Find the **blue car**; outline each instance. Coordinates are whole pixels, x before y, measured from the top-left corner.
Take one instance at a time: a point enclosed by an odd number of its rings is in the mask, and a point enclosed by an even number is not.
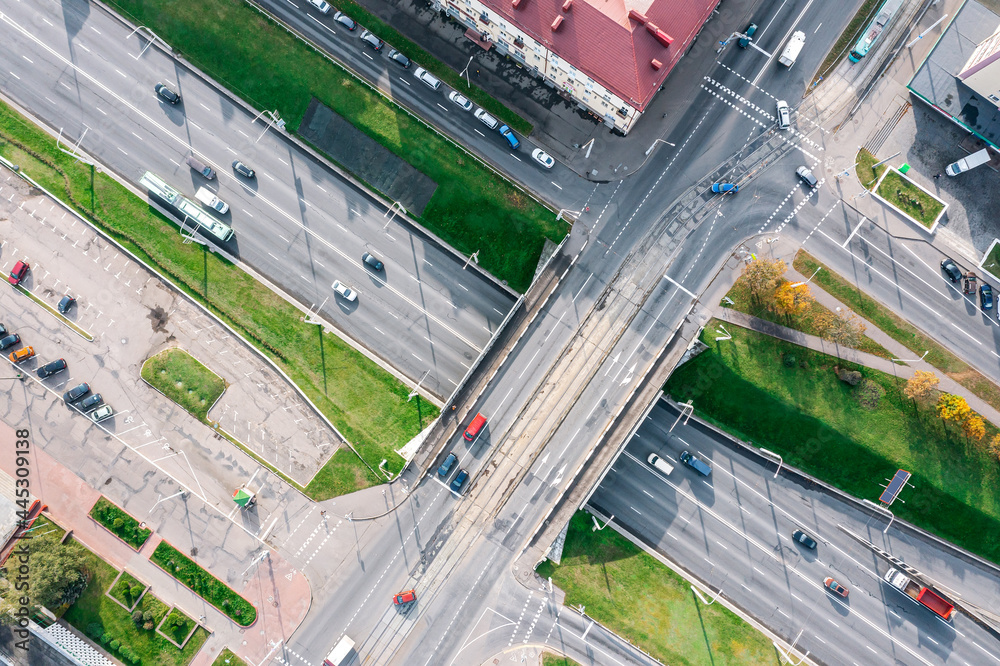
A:
[[[981,309],[985,311],[992,310],[994,302],[991,285],[983,283],[979,288],[979,292]]]
[[[506,125],[502,125],[498,130],[505,139],[512,150],[518,150],[520,143],[518,139],[511,129]]]
[[[446,478],[450,472],[451,469],[457,460],[457,455],[454,453],[450,453],[439,468],[438,473],[441,478]]]
[[[712,185],[712,191],[715,193],[735,193],[739,191],[739,185],[732,183],[716,183]]]

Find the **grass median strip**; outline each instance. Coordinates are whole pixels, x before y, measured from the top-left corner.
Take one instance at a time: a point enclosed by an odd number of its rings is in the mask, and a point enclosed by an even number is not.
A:
[[[113,503],[101,496],[92,508],[89,513],[92,518],[125,542],[135,550],[139,550],[151,534],[151,530],[141,526],[139,521]]]
[[[478,251],[481,266],[522,293],[530,284],[546,237],[558,243],[568,228],[542,205],[390,101],[380,95],[241,0],[202,0],[192,3],[169,0],[112,0],[108,3],[137,24],[146,25],[197,66],[258,109],[276,109],[292,131],[298,128],[313,96],[434,181],[439,186],[418,221],[466,255]],[[415,82],[412,71],[400,74]]]
[[[140,370],[141,377],[205,424],[210,424],[207,413],[227,388],[224,379],[209,369],[185,351],[177,348],[165,350],[146,360]]]
[[[165,541],[161,541],[149,559],[197,594],[231,618],[236,623],[245,627],[253,624],[257,616],[256,608],[224,583]]]
[[[876,193],[901,211],[905,213],[925,227],[930,228],[944,208],[944,203],[928,194],[893,169],[882,180],[877,189]]]
[[[394,451],[419,433],[439,413],[436,407],[418,397],[408,403],[409,388],[335,335],[303,322],[301,311],[236,267],[199,244],[183,244],[175,222],[166,218],[109,177],[59,152],[52,137],[0,102],[0,153],[53,193],[72,205],[77,211],[235,329],[276,363],[353,445],[373,469],[385,458],[389,473],[398,473],[404,462]],[[338,451],[305,489],[313,499],[324,499],[383,482],[352,454],[343,455]]]
[[[882,490],[880,483],[901,468],[912,472],[912,486],[893,507],[895,515],[992,561],[1000,563],[1000,542],[994,537],[1000,529],[1000,464],[987,448],[997,429],[987,422],[982,439],[970,439],[938,417],[932,400],[922,404],[905,397],[900,379],[735,326],[729,328],[733,339],[717,342],[711,334],[701,335],[709,349],[675,370],[664,389],[679,401],[693,400],[696,413],[741,438],[780,454],[786,462],[859,498],[877,499]],[[861,373],[862,381],[852,387],[836,376],[835,367]],[[797,360],[792,364],[785,363],[789,355]],[[716,323],[706,325],[707,334]]]
[[[547,560],[537,568],[538,575],[548,578],[566,593],[565,606],[584,605],[588,615],[666,664],[685,664],[695,666],[718,666],[779,663],[770,640],[719,604],[704,606],[694,596],[689,583],[611,528],[593,531],[590,514],[579,510],[571,520],[560,565]]]

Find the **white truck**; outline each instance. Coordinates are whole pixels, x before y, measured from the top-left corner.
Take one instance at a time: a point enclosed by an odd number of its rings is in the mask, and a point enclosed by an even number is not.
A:
[[[354,651],[355,644],[353,640],[346,636],[344,636],[333,649],[326,658],[323,663],[324,666],[342,666],[348,662],[348,658]]]
[[[218,198],[216,194],[204,187],[199,187],[195,195],[196,199],[207,206],[220,214],[225,214],[229,211],[230,205]]]
[[[778,62],[785,67],[791,67],[795,62],[805,42],[805,34],[801,31],[795,31],[792,35],[784,50],[778,58]]]
[[[984,148],[961,159],[947,166],[945,170],[948,176],[955,176],[976,167],[990,162],[989,150]]]

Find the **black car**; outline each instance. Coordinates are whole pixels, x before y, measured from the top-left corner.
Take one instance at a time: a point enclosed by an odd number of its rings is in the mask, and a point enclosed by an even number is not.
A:
[[[360,35],[360,39],[366,44],[375,50],[376,52],[381,50],[384,45],[384,41],[379,38],[368,30],[364,30]]]
[[[454,453],[450,453],[439,468],[438,472],[439,476],[443,478],[447,477],[451,469],[454,465],[457,460],[457,455]]]
[[[100,393],[94,394],[81,401],[78,406],[81,411],[87,412],[95,408],[104,401]]]
[[[47,378],[64,370],[67,368],[67,362],[63,359],[57,359],[46,364],[40,367],[37,371],[38,376],[42,378]]]
[[[951,258],[945,258],[941,263],[941,267],[949,278],[954,283],[958,283],[962,276],[962,271]]]
[[[60,301],[57,307],[59,312],[62,314],[66,314],[71,307],[76,303],[76,299],[69,295],[65,295]]]
[[[6,337],[8,335],[8,331],[5,326],[1,323],[0,324],[0,338]]]
[[[457,493],[461,491],[463,487],[469,476],[468,470],[461,469],[454,479],[450,485],[452,491]]]
[[[815,550],[817,546],[817,542],[802,530],[797,530],[792,533],[793,540],[810,549]]]
[[[356,22],[348,16],[342,12],[338,11],[334,16],[335,21],[341,24],[345,27],[350,31],[354,31],[357,26]]]
[[[2,350],[12,346],[20,342],[20,338],[18,334],[14,333],[6,336],[0,339],[0,350]]]
[[[170,104],[175,105],[181,100],[180,94],[175,92],[162,83],[157,83],[154,89],[158,96]]]
[[[409,58],[397,50],[393,49],[388,52],[388,58],[394,61],[400,65],[405,68],[410,68],[411,62]]]
[[[982,283],[979,288],[980,305],[982,310],[987,311],[993,309],[994,301],[992,291],[992,287],[988,284]]]
[[[81,383],[65,393],[63,397],[66,403],[72,403],[78,400],[89,392],[90,390],[89,384],[85,383]]]
[[[232,168],[239,174],[246,178],[251,179],[255,177],[255,171],[244,163],[237,159],[232,162]]]
[[[374,256],[367,252],[362,255],[363,263],[370,267],[374,270],[379,272],[383,270],[384,266],[383,262],[378,259]]]

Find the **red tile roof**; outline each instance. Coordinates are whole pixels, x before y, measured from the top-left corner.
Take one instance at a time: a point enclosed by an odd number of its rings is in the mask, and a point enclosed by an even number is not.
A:
[[[717,4],[717,0],[576,0],[571,3],[564,0],[518,0],[516,8],[511,0],[480,0],[483,4],[546,46],[565,60],[635,107],[643,110],[690,44]],[[659,68],[651,63],[658,60]]]

